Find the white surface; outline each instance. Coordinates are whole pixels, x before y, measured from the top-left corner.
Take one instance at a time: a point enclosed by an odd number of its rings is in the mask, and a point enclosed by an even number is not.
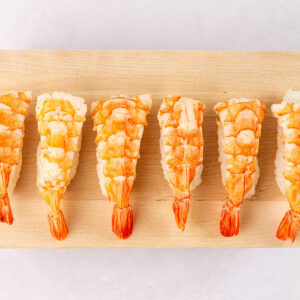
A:
[[[15,1],[9,0],[0,0],[0,48],[14,48],[81,49],[95,48],[108,49],[232,49],[243,49],[296,50],[300,48],[299,28],[300,24],[300,5],[299,0],[183,0],[86,0],[54,0],[50,1],[40,0]]]
[[[73,299],[201,299],[299,299],[300,289],[299,279],[300,249],[199,249],[163,250],[0,250],[0,275],[1,289],[0,298],[5,299]],[[0,48],[11,49],[51,48],[80,49],[92,48],[147,49],[233,49],[300,50],[300,1],[255,0],[231,0],[183,1],[167,0],[145,1],[138,0],[66,1],[60,0],[44,1],[40,0],[16,1],[0,0]]]
[[[295,249],[255,249],[190,249],[134,250],[80,250],[2,250],[0,258],[1,271],[0,275],[1,287],[1,299],[24,299],[33,300],[56,299],[71,300],[84,299],[88,300],[127,299],[134,300],[155,299],[196,299],[200,300],[247,299],[263,300],[270,299],[299,299],[299,255],[299,251]]]

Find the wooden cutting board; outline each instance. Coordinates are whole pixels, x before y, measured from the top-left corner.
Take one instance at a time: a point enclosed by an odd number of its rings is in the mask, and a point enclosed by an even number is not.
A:
[[[291,242],[282,242],[275,238],[276,230],[289,205],[276,186],[274,172],[274,162],[276,150],[276,122],[270,111],[270,104],[279,102],[287,89],[300,90],[300,52],[198,51],[120,51],[116,50],[68,51],[30,50],[28,51],[0,51],[0,92],[33,90],[33,99],[26,122],[26,129],[24,142],[22,171],[14,194],[11,200],[15,221],[13,225],[0,224],[0,247],[95,247],[99,248],[156,247],[283,247],[291,246]],[[92,130],[92,122],[89,109],[83,131],[83,140],[79,166],[76,176],[69,186],[62,205],[69,227],[69,236],[64,242],[58,242],[50,236],[48,223],[46,217],[46,206],[41,198],[36,186],[36,149],[39,138],[34,113],[37,95],[55,90],[68,92],[86,99],[88,104],[97,99],[118,94],[136,95],[150,92],[153,97],[153,107],[148,118],[149,125],[145,130],[141,146],[141,156],[137,168],[137,174],[131,199],[134,211],[134,229],[131,237],[124,241],[118,240],[111,231],[111,221],[112,205],[101,193],[96,174],[95,134]],[[225,238],[219,234],[219,216],[226,193],[222,185],[218,160],[215,115],[212,108],[215,103],[234,97],[257,97],[263,100],[267,106],[267,112],[263,127],[260,144],[259,161],[261,173],[254,197],[245,201],[241,209],[240,234],[233,238]],[[163,96],[172,94],[188,96],[204,101],[206,105],[204,124],[204,160],[203,183],[192,192],[190,212],[185,232],[180,232],[177,228],[171,208],[172,196],[169,186],[163,176],[160,165],[159,140],[159,128],[156,116]],[[292,246],[300,246],[300,237]]]

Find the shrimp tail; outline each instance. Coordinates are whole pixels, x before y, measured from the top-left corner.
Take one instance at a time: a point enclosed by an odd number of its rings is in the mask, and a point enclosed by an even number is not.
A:
[[[62,211],[60,211],[59,214],[54,215],[49,213],[48,216],[48,220],[50,227],[51,235],[58,240],[62,241],[62,240],[66,239],[66,238],[68,234],[68,229],[67,224]]]
[[[130,205],[126,208],[120,208],[115,205],[113,210],[112,221],[112,230],[116,235],[118,238],[123,239],[127,239],[131,235],[133,227],[133,215],[132,208]]]
[[[239,231],[239,214],[240,204],[236,205],[235,205],[229,200],[227,200],[223,206],[222,212],[221,213],[220,228],[220,232],[223,236],[227,237],[231,237],[235,235],[238,235]]]
[[[7,191],[7,189],[9,182],[11,171],[11,167],[5,164],[1,163],[0,166],[0,221],[6,223],[10,225],[13,223],[13,216]]]
[[[10,225],[13,223],[13,216],[12,212],[8,195],[3,195],[0,200],[0,221],[6,223]]]
[[[175,215],[175,219],[179,229],[184,232],[189,210],[190,202],[190,198],[186,198],[180,199],[175,198],[172,207],[173,211]]]
[[[278,228],[276,236],[278,239],[285,240],[290,239],[293,243],[295,239],[300,226],[300,215],[295,213],[290,210],[288,211],[287,211]]]

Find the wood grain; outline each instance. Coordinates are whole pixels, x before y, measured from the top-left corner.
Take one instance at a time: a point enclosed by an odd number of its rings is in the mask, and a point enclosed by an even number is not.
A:
[[[34,99],[27,117],[21,176],[11,200],[15,221],[12,226],[0,225],[0,247],[177,247],[286,247],[292,244],[279,241],[274,237],[279,223],[289,205],[277,188],[274,175],[274,161],[276,150],[276,122],[270,112],[270,104],[279,102],[287,89],[300,89],[300,52],[197,51],[102,51],[98,50],[84,51],[38,51],[0,51],[0,93],[12,90],[32,90]],[[46,206],[43,202],[36,187],[36,149],[39,138],[34,113],[37,95],[55,90],[70,92],[74,95],[84,97],[88,104],[102,97],[119,94],[135,95],[143,93],[152,93],[154,104],[148,119],[150,124],[145,130],[141,148],[141,158],[138,163],[136,179],[132,196],[134,211],[134,230],[131,238],[125,241],[118,240],[111,231],[111,218],[112,206],[101,194],[95,170],[96,161],[94,140],[95,134],[92,130],[92,121],[89,113],[83,129],[83,141],[79,167],[76,176],[70,185],[62,204],[70,231],[67,241],[57,242],[51,238],[46,218]],[[241,212],[241,225],[239,237],[225,238],[219,234],[219,216],[223,200],[227,197],[221,182],[218,160],[215,115],[212,109],[215,103],[232,97],[258,97],[266,103],[268,111],[263,126],[259,157],[261,174],[256,191],[256,195],[244,203]],[[192,193],[191,208],[186,230],[183,234],[177,229],[171,208],[172,196],[167,183],[163,177],[160,165],[159,142],[159,129],[156,116],[162,97],[170,94],[188,96],[205,101],[206,111],[204,123],[204,137],[205,141],[203,183]],[[292,245],[300,246],[300,238]]]

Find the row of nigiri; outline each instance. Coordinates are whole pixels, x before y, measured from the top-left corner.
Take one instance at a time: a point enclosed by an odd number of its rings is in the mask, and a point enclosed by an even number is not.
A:
[[[117,96],[92,103],[92,116],[97,134],[96,139],[97,172],[102,192],[115,204],[112,217],[112,230],[119,238],[126,239],[131,235],[133,227],[133,215],[129,199],[136,173],[136,166],[139,155],[139,150],[147,115],[151,108],[152,102],[150,94],[135,97]],[[69,231],[60,204],[68,185],[74,176],[78,163],[83,123],[87,109],[84,99],[65,93],[55,92],[51,94],[43,94],[37,98],[36,115],[40,137],[37,153],[37,184],[42,196],[49,208],[48,219],[52,236],[59,240],[65,239]],[[259,170],[257,157],[262,124],[266,110],[262,100],[241,98],[218,103],[214,108],[218,116],[219,159],[221,166],[222,179],[227,191],[228,197],[221,212],[220,231],[223,236],[237,235],[239,231],[239,210],[244,198],[250,197],[254,194],[259,175]],[[161,130],[160,142],[163,172],[174,194],[173,209],[177,225],[181,230],[185,229],[190,203],[190,191],[201,183],[204,142],[202,132],[202,127],[205,104],[200,101],[179,96],[164,98],[158,114],[158,118]],[[277,238],[295,240],[300,224],[300,92],[288,91],[284,97],[282,104],[272,104],[272,113],[278,120],[278,148],[276,160],[276,180],[280,189],[289,202],[291,208],[284,217],[277,231]],[[21,167],[24,130],[24,120],[32,97],[30,92],[11,92],[0,96],[0,221],[13,224],[13,216],[10,204],[9,195],[13,192]]]

